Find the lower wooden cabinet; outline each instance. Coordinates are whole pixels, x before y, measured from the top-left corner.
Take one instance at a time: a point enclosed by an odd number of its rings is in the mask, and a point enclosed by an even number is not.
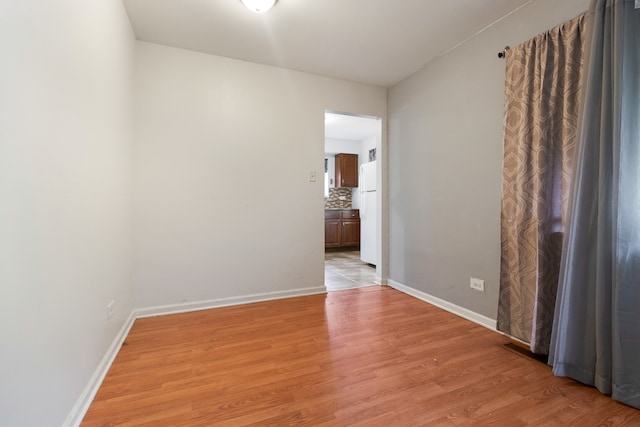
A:
[[[325,247],[341,247],[341,221],[334,219],[325,219]]]
[[[360,246],[360,220],[343,220],[341,224],[341,246],[347,247],[352,246]]]
[[[359,211],[356,209],[348,210],[325,210],[325,248],[348,247],[356,247],[360,245],[360,226]]]

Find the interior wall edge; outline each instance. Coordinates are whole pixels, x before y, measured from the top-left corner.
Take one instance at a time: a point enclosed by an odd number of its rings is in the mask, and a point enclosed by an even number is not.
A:
[[[142,308],[132,310],[115,338],[111,344],[79,398],[64,422],[63,427],[79,427],[101,385],[131,329],[136,319],[218,308],[260,302],[326,293],[326,287],[322,287],[302,288],[293,290],[273,292],[203,301]]]
[[[399,291],[428,303],[451,313],[489,329],[493,331],[497,331],[496,326],[496,320],[455,304],[445,300],[426,293],[390,279],[389,279],[387,284],[391,287]]]
[[[136,319],[134,311],[132,311],[123,324],[120,330],[109,347],[77,401],[64,422],[63,427],[79,427],[82,421],[103,382],[121,347]]]
[[[136,319],[150,317],[167,315],[232,306],[282,299],[322,294],[327,292],[324,286],[318,287],[313,287],[253,294],[215,299],[164,305],[159,306],[135,309],[133,311]]]

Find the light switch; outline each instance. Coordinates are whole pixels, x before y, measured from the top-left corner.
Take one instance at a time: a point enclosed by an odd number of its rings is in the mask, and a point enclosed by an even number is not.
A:
[[[315,170],[310,170],[308,176],[309,183],[310,182],[316,182],[317,178],[317,175]]]

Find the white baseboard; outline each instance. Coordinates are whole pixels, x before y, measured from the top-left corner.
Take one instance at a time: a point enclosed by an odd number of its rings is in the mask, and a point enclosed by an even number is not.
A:
[[[106,375],[119,351],[131,328],[135,320],[135,316],[132,312],[128,317],[96,369],[94,373],[74,406],[64,422],[63,427],[76,427],[80,425]]]
[[[407,286],[389,279],[388,280],[388,285],[397,290],[412,296],[449,312],[463,318],[485,327],[493,331],[496,331],[496,320],[490,318],[465,308],[426,293]]]
[[[327,292],[325,286],[320,287],[304,288],[284,291],[279,291],[242,296],[192,302],[166,305],[146,308],[137,309],[133,312],[136,318],[141,318],[180,313],[244,304],[311,295],[323,294]]]
[[[222,307],[257,302],[303,296],[322,294],[326,293],[326,287],[322,287],[304,288],[285,291],[280,291],[219,299],[138,309],[132,311],[103,358],[94,373],[78,400],[64,422],[63,427],[79,427],[106,375],[136,319],[140,318]]]
[[[303,288],[285,291],[280,291],[194,302],[168,305],[138,309],[132,311],[103,358],[63,425],[65,427],[75,427],[79,426],[114,360],[121,346],[133,325],[135,319],[140,318],[187,312],[215,308],[265,301],[326,293],[326,287]],[[394,281],[388,278],[387,284],[391,287],[433,305],[492,330],[496,331],[496,321],[492,319],[457,305]]]

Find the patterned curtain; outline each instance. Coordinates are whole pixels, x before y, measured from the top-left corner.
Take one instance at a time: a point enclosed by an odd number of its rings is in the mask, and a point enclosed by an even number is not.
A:
[[[539,354],[548,354],[558,281],[565,217],[576,136],[581,85],[586,19],[583,15],[506,51],[506,62],[503,185],[501,220],[501,274],[497,326],[500,331],[530,343],[532,352]]]

